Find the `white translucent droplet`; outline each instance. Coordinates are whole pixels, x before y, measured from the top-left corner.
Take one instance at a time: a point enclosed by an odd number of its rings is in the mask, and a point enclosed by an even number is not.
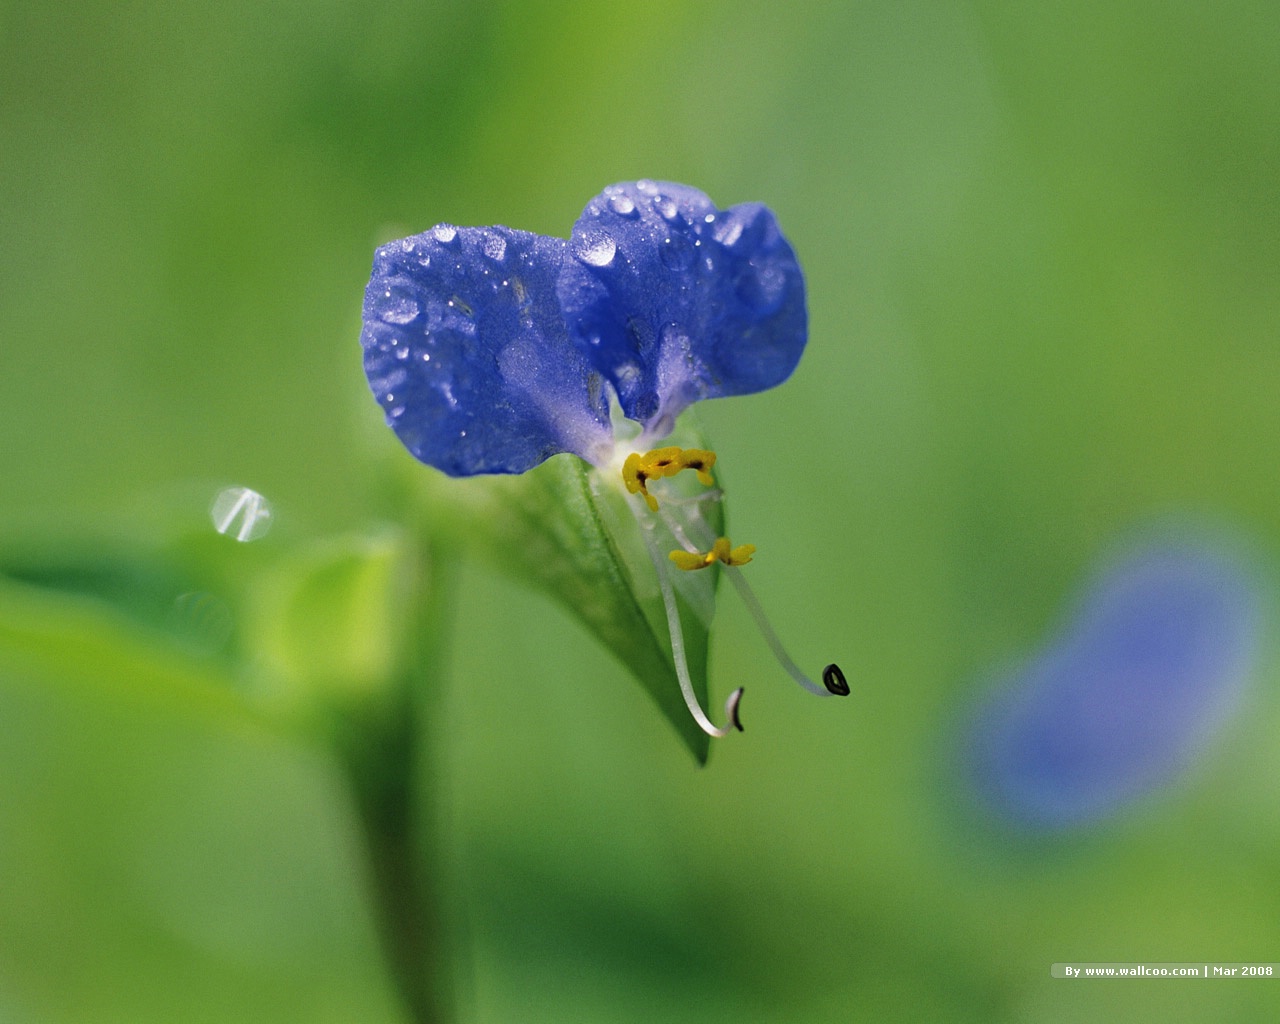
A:
[[[230,487],[219,492],[211,507],[211,519],[216,530],[221,534],[232,536],[238,541],[247,542],[261,538],[269,530],[272,514],[270,504],[260,493],[244,487]]]
[[[679,211],[676,202],[671,198],[661,194],[654,197],[653,202],[654,205],[664,219],[670,222],[676,221],[679,216]]]
[[[504,259],[506,251],[506,242],[500,235],[494,234],[489,234],[484,237],[482,244],[482,250],[487,257],[495,262],[500,262]]]
[[[399,325],[411,323],[420,313],[419,304],[400,286],[388,286],[376,302],[376,313],[383,322]]]
[[[616,244],[611,236],[603,232],[593,232],[584,236],[575,249],[575,254],[583,262],[591,265],[603,267],[612,262],[616,253]]]
[[[610,197],[608,204],[611,210],[617,215],[627,217],[633,216],[636,212],[636,207],[631,198],[624,194],[618,194]]]
[[[626,392],[640,381],[642,373],[641,369],[636,363],[627,361],[615,367],[615,376],[620,387]]]
[[[457,230],[454,226],[442,223],[432,228],[431,233],[436,240],[443,244],[448,244],[453,242],[457,234]]]
[[[714,236],[719,243],[727,248],[731,248],[738,242],[742,235],[744,227],[742,219],[735,217],[731,217],[722,222],[714,232]]]

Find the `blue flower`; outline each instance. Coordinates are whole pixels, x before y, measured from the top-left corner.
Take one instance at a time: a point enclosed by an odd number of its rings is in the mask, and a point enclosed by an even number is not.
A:
[[[1195,540],[1152,544],[1133,551],[1103,572],[1062,634],[986,700],[971,729],[968,745],[970,775],[982,800],[1011,822],[1038,830],[1059,830],[1096,822],[1180,776],[1237,707],[1255,667],[1261,621],[1260,594],[1243,564],[1214,545]]]
[[[704,194],[687,186],[643,181],[611,186],[587,205],[568,241],[500,227],[462,228],[445,225],[378,248],[364,302],[362,343],[368,380],[395,433],[416,458],[453,476],[524,472],[552,455],[569,451],[597,465],[609,459],[613,446],[608,401],[610,388],[624,415],[641,425],[645,439],[666,437],[682,409],[702,399],[751,393],[782,383],[796,367],[807,339],[804,277],[769,208],[745,203],[720,212]]]
[[[799,362],[808,337],[804,277],[770,209],[752,202],[720,210],[701,192],[684,185],[643,180],[610,186],[589,202],[566,241],[502,227],[460,228],[445,224],[378,248],[364,302],[362,341],[366,374],[389,425],[415,458],[453,476],[524,473],[555,454],[571,453],[589,462],[599,478],[627,499],[657,576],[667,615],[674,665],[690,710],[707,733],[724,734],[701,711],[688,678],[676,591],[687,606],[706,609],[713,599],[715,574],[696,571],[713,566],[729,574],[788,672],[812,692],[847,694],[848,688],[835,665],[824,673],[825,688],[810,681],[787,657],[739,570],[755,549],[718,536],[702,506],[721,499],[710,472],[716,455],[701,449],[653,446],[670,436],[682,411],[699,400],[759,392],[787,380]],[[707,490],[700,496],[653,493],[688,468]],[[727,706],[734,725],[739,690]]]

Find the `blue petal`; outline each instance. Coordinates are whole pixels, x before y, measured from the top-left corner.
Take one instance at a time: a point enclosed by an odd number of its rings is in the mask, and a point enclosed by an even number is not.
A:
[[[463,228],[439,225],[424,233],[378,248],[364,302],[362,342],[366,375],[392,429],[415,457],[452,475],[524,472],[554,454],[569,451],[593,461],[612,436],[601,380],[568,338],[554,285],[565,261],[565,241],[501,227]]]
[[[599,372],[612,383],[624,413],[656,436],[667,434],[680,411],[697,400],[763,391],[784,381],[796,367],[808,338],[803,274],[770,209],[759,204],[742,204],[720,212],[705,194],[684,185],[643,181],[613,185],[590,202],[576,223],[558,289],[571,335]]]
[[[971,735],[971,769],[981,797],[1006,818],[1037,829],[1058,829],[1095,822],[1179,775],[1237,706],[1254,668],[1261,614],[1259,594],[1249,574],[1235,561],[1207,544],[1181,544],[1147,547],[1111,568],[1097,584],[1064,635],[1018,673],[1009,687],[991,696]]]

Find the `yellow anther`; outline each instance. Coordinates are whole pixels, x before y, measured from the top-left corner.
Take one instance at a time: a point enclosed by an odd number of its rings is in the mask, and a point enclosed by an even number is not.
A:
[[[714,480],[709,471],[714,465],[716,460],[716,454],[712,451],[697,449],[686,449],[681,452],[679,459],[681,469],[687,468],[695,470],[701,484],[709,487],[714,485]],[[674,472],[669,472],[665,475],[674,475]]]
[[[684,449],[674,446],[670,446],[652,450],[643,454],[633,452],[627,456],[622,469],[623,480],[629,493],[642,495],[652,511],[657,511],[659,506],[655,497],[647,489],[649,480],[674,476],[685,469],[694,469],[703,486],[712,486],[715,482],[709,471],[716,461],[715,452],[698,449]]]
[[[641,455],[633,452],[627,456],[622,469],[622,474],[625,485],[630,494],[642,494],[651,511],[657,512],[659,507],[656,499],[647,491],[647,481],[650,475],[646,472]]]
[[[748,544],[732,547],[728,538],[722,537],[716,540],[710,552],[705,553],[674,550],[669,553],[670,560],[681,570],[692,571],[706,568],[718,561],[730,566],[739,566],[749,563],[756,549],[754,545]]]

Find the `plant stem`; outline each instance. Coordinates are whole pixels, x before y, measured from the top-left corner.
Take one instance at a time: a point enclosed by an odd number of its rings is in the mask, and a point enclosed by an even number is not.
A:
[[[446,962],[438,882],[436,773],[430,763],[443,684],[443,665],[454,575],[452,563],[436,545],[427,544],[415,560],[409,598],[414,609],[406,668],[384,703],[343,714],[337,723],[338,745],[353,788],[367,849],[378,927],[389,970],[413,1024],[447,1024],[454,1016]]]

